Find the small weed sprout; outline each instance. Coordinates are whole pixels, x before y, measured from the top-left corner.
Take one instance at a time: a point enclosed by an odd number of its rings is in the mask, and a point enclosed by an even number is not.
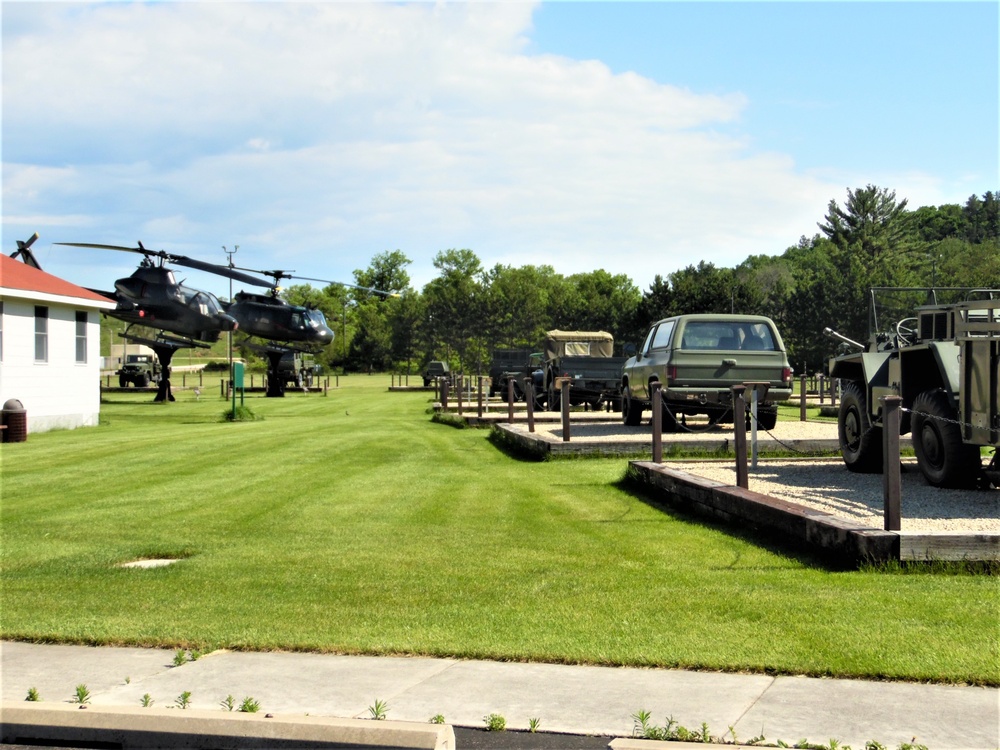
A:
[[[201,651],[196,650],[192,650],[190,653],[190,661],[197,661],[203,655]]]
[[[180,649],[175,652],[173,660],[173,665],[178,667],[182,665],[188,661],[187,651]]]
[[[230,693],[224,700],[220,702],[220,704],[223,710],[231,712],[235,710],[235,701],[234,697]]]
[[[71,701],[79,704],[85,704],[90,702],[91,694],[88,688],[85,684],[80,684],[76,686],[74,699]]]
[[[175,706],[182,709],[188,709],[191,704],[191,695],[192,695],[190,691],[183,691],[175,700]]]
[[[368,708],[371,720],[385,720],[388,712],[388,706],[386,702],[382,700],[376,699],[373,705]]]
[[[142,707],[147,708],[152,706],[154,702],[152,698],[149,693],[145,693],[142,697],[140,704]]]
[[[28,689],[25,701],[32,702],[37,702],[41,700],[39,693],[37,689],[33,687]]]
[[[638,738],[646,737],[651,714],[648,710],[643,709],[636,712],[631,717],[634,723],[633,728],[633,737]]]
[[[446,724],[445,718],[443,714],[438,713],[429,719],[429,723],[436,724]]]
[[[529,723],[528,730],[531,734],[537,732],[540,725],[540,718],[529,718]]]
[[[486,731],[494,732],[501,732],[506,730],[506,719],[501,715],[496,713],[492,713],[484,717]]]
[[[248,696],[243,699],[239,708],[239,712],[248,713],[255,713],[259,711],[262,705],[255,699]]]

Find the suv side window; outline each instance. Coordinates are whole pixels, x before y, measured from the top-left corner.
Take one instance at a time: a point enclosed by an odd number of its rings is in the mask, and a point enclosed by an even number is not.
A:
[[[650,348],[655,349],[661,349],[666,348],[669,343],[676,322],[671,320],[663,323],[658,327],[652,335],[653,336]]]
[[[640,351],[644,354],[651,352],[652,344],[655,332],[659,328],[655,327],[650,330],[644,343]]]

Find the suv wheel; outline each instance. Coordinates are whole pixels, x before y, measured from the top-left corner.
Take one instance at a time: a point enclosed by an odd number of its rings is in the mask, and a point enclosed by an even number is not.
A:
[[[642,415],[642,410],[641,405],[632,398],[630,389],[627,385],[623,391],[621,399],[621,407],[623,422],[626,426],[637,426],[641,423]]]

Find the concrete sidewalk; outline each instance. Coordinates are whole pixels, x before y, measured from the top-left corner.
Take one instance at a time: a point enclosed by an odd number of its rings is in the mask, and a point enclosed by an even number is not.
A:
[[[247,696],[258,701],[262,711],[278,716],[368,718],[377,700],[386,703],[389,720],[426,723],[440,713],[450,725],[482,728],[489,713],[504,716],[508,729],[526,729],[534,718],[543,732],[626,737],[632,735],[635,712],[649,710],[652,722],[661,727],[669,717],[688,729],[699,730],[705,721],[712,735],[732,740],[731,727],[740,743],[763,734],[767,743],[807,741],[826,744],[832,739],[860,750],[872,739],[892,750],[904,742],[917,742],[933,750],[997,750],[1000,746],[1000,691],[990,688],[642,669],[470,661],[431,658],[341,656],[294,653],[215,652],[176,667],[171,650],[131,648],[100,648],[3,642],[0,646],[0,678],[4,703],[23,701],[32,687],[44,702],[67,703],[75,698],[77,685],[87,685],[92,707],[138,707],[147,693],[157,708],[171,707],[182,693],[190,692],[190,708],[217,711],[229,695],[239,704]]]

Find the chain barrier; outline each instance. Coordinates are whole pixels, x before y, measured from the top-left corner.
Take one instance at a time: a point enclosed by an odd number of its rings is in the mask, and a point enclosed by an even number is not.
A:
[[[760,426],[759,418],[755,418],[751,411],[747,410],[747,414],[750,419],[756,419],[757,425],[757,429],[763,431],[774,441],[790,452],[809,457],[831,457],[840,455],[839,449],[832,451],[818,452],[820,453],[802,451],[788,444],[773,434],[772,431]]]

